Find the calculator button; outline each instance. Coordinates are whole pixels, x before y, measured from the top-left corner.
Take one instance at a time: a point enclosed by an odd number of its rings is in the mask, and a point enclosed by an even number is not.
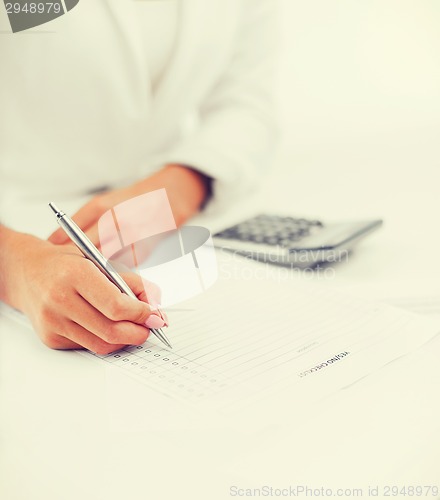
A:
[[[265,237],[263,241],[265,243],[269,245],[275,245],[279,244],[279,238],[274,236],[270,236],[272,237]]]
[[[261,214],[251,219],[243,222],[216,234],[216,236],[225,239],[233,239],[245,242],[252,242],[258,244],[265,244],[273,246],[280,245],[287,248],[307,237],[323,226],[321,222],[317,220],[308,220],[303,218],[299,218]]]

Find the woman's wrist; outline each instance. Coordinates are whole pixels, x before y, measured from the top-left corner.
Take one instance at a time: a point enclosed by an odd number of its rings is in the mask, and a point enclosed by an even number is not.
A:
[[[175,164],[170,164],[165,166],[159,171],[148,178],[139,182],[135,186],[141,192],[145,192],[162,188],[166,189],[171,206],[177,225],[180,225],[200,211],[208,200],[211,194],[211,179],[198,171],[186,166]]]

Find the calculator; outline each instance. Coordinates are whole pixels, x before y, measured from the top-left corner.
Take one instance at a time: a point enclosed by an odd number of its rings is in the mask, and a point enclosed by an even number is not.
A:
[[[373,220],[331,223],[326,223],[318,220],[276,215],[260,214],[225,229],[215,234],[213,238],[215,247],[261,261],[277,264],[308,268],[317,266],[322,263],[339,262],[345,260],[354,245],[361,239],[382,225],[383,220]]]

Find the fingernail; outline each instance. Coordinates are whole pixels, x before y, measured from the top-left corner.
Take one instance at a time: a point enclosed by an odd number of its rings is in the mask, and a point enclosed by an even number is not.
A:
[[[151,328],[156,329],[161,328],[165,326],[165,323],[159,316],[155,315],[151,315],[145,323],[148,328]]]

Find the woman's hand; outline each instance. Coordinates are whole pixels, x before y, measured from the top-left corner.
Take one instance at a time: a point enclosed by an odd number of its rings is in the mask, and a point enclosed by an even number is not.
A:
[[[209,193],[208,182],[207,178],[201,174],[189,168],[178,165],[168,165],[150,177],[139,182],[129,187],[111,191],[98,195],[80,209],[72,218],[76,223],[87,235],[97,248],[100,248],[98,229],[98,221],[103,214],[120,203],[145,193],[160,189],[165,188],[170,202],[177,227],[181,225],[192,216],[198,212]],[[58,229],[49,237],[49,241],[57,245],[63,245],[71,242],[63,230]]]
[[[160,302],[156,288],[150,284],[145,288],[151,297],[147,297],[141,277],[132,273],[124,274],[124,279],[140,300],[135,300],[124,294],[104,276],[94,264],[83,257],[77,249],[71,245],[60,246],[2,228],[2,234],[6,235],[1,246],[1,263],[5,270],[13,270],[2,278],[2,299],[28,316],[41,339],[48,346],[55,349],[75,349],[83,347],[99,354],[108,354],[127,345],[139,345],[145,342],[149,335],[148,325],[158,328],[160,320],[147,302]]]

